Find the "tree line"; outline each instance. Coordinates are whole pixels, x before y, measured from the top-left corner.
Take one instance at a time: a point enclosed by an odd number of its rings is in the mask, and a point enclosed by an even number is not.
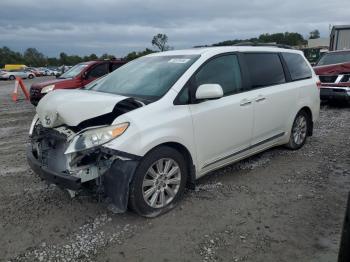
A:
[[[113,55],[106,53],[100,56],[93,53],[87,56],[71,55],[61,52],[58,57],[47,57],[35,48],[28,48],[22,53],[11,50],[9,47],[3,46],[5,47],[0,48],[0,69],[6,64],[23,64],[36,67],[45,66],[74,65],[86,61],[101,59],[110,59],[115,57]],[[262,34],[258,37],[246,39],[242,39],[228,40],[204,46],[228,46],[244,42],[261,43],[274,43],[295,46],[300,46],[304,45],[308,42],[301,34],[294,32],[284,32],[286,33]],[[165,34],[158,34],[153,37],[151,43],[157,49],[155,50],[147,48],[142,51],[134,51],[129,53],[121,59],[128,61],[158,51],[164,51],[172,49],[168,44],[168,36]],[[320,35],[318,29],[311,31],[309,37],[310,39],[319,38]],[[203,46],[195,46],[199,48]]]

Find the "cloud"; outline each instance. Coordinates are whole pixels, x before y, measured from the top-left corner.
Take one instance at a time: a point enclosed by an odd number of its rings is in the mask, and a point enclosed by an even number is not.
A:
[[[312,29],[319,29],[322,36],[329,36],[329,24],[346,24],[348,20],[348,12],[350,5],[349,0],[318,1],[314,0],[304,1],[298,0],[290,1],[268,0],[260,1],[256,0],[246,1],[219,0],[215,1],[203,0],[172,1],[152,0],[145,1],[131,0],[126,1],[102,0],[97,1],[67,0],[54,1],[32,0],[2,0],[0,6],[0,46],[6,45],[14,49],[23,50],[28,47],[36,47],[47,55],[57,56],[61,51],[83,55],[92,53],[101,54],[106,52],[121,56],[133,50],[140,50],[151,46],[150,42],[153,35],[159,33],[166,33],[169,38],[169,44],[176,48],[185,48],[203,44],[209,44],[230,39],[255,37],[262,33],[268,33],[289,31],[299,32],[306,36]]]

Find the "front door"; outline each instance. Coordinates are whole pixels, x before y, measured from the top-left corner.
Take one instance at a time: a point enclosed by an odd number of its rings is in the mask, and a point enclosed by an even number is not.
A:
[[[235,158],[245,149],[249,147],[251,141],[253,120],[253,104],[247,99],[245,94],[242,89],[242,81],[240,68],[236,54],[227,54],[209,60],[194,76],[193,82],[196,87],[202,84],[219,84],[223,89],[224,97],[214,100],[200,101],[190,105],[193,121],[195,142],[197,153],[198,169],[203,173],[221,166]]]

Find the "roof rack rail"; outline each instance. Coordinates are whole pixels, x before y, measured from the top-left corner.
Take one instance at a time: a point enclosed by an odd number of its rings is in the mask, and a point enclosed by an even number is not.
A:
[[[294,49],[294,48],[288,45],[280,44],[266,43],[262,43],[246,42],[242,42],[240,43],[234,44],[234,46],[258,46],[256,47],[262,46],[275,47],[287,49]]]

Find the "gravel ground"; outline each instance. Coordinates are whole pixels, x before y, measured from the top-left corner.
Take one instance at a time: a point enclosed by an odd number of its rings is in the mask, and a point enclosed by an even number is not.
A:
[[[347,195],[350,188],[350,108],[323,106],[319,123],[315,126],[314,135],[300,151],[288,151],[281,147],[275,148],[215,172],[199,180],[195,190],[187,192],[184,199],[176,209],[156,219],[145,219],[130,213],[116,215],[108,211],[105,204],[90,197],[69,198],[68,194],[52,186],[48,186],[34,175],[25,161],[25,147],[29,125],[34,114],[34,107],[23,99],[14,104],[9,98],[15,83],[0,80],[0,261],[274,261],[336,261]],[[24,81],[27,85],[45,78]]]

